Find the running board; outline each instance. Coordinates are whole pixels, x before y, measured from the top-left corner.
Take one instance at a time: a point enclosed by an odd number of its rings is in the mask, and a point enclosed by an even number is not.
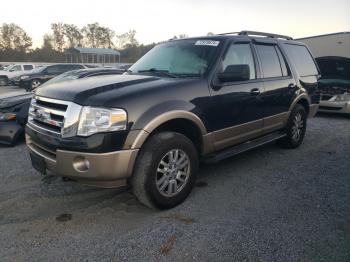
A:
[[[287,135],[283,133],[272,133],[253,140],[250,140],[243,143],[216,153],[210,154],[204,157],[203,160],[206,163],[216,163],[222,160],[250,150],[269,143],[284,137]]]

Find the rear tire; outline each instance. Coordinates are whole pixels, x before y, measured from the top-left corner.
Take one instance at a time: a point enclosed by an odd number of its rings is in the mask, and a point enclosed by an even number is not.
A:
[[[134,195],[138,198],[140,202],[149,207],[153,208],[166,209],[174,207],[184,201],[190,193],[195,183],[198,166],[198,154],[196,149],[192,142],[188,138],[181,134],[173,132],[163,132],[152,135],[146,142],[141,149],[135,165],[134,173],[131,179],[131,183]]]
[[[299,147],[301,143],[302,143],[306,132],[307,120],[307,114],[305,109],[302,105],[298,104],[296,104],[291,113],[286,127],[285,130],[287,136],[279,140],[279,144],[284,147],[287,148],[295,148]]]

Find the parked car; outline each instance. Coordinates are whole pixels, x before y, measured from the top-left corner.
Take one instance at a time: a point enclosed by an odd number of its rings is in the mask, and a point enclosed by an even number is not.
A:
[[[159,44],[129,68],[128,74],[116,76],[97,77],[47,85],[37,91],[31,103],[26,131],[26,142],[29,149],[33,167],[44,175],[48,169],[58,176],[68,177],[84,184],[106,187],[116,187],[130,185],[137,198],[148,207],[171,208],[184,201],[194,186],[199,161],[216,162],[223,159],[276,140],[285,147],[296,148],[301,144],[305,135],[308,116],[313,116],[318,109],[319,95],[317,91],[318,68],[306,45],[285,36],[255,32],[244,31],[238,34],[231,34],[174,40]]]
[[[321,99],[319,109],[320,112],[328,112],[335,113],[350,114],[350,58],[340,57],[319,57],[321,58],[316,58],[316,60],[320,69],[322,77],[319,81],[319,86],[321,95]]]
[[[11,84],[14,78],[26,73],[34,69],[36,65],[32,64],[15,64],[10,66],[9,66],[0,71],[0,85],[6,85]]]
[[[16,95],[12,96],[4,97],[0,99],[0,144],[15,145],[22,136],[24,132],[24,128],[28,118],[28,111],[31,99],[34,95],[33,91],[26,94]],[[62,74],[48,81],[43,85],[38,88],[44,88],[46,84],[53,84],[76,79],[97,76],[108,75],[121,74],[125,71],[117,69],[96,68],[84,69],[70,71]]]
[[[54,65],[46,66],[35,69],[34,70],[27,74],[22,75],[19,80],[15,84],[28,90],[29,91],[34,89],[38,87],[45,82],[65,72],[73,70],[82,69],[87,68],[83,65],[79,64],[56,64]]]

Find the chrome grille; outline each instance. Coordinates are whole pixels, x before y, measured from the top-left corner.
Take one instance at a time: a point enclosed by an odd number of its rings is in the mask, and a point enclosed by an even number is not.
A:
[[[76,135],[76,129],[78,124],[81,107],[75,103],[59,100],[36,96],[31,100],[31,105],[29,110],[28,121],[28,126],[37,131],[52,135],[59,137],[70,137]]]

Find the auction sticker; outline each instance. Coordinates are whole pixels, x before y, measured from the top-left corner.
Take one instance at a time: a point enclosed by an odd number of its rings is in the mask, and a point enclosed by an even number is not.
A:
[[[212,46],[218,46],[220,42],[221,41],[207,40],[197,40],[195,43],[195,45],[199,45]]]

